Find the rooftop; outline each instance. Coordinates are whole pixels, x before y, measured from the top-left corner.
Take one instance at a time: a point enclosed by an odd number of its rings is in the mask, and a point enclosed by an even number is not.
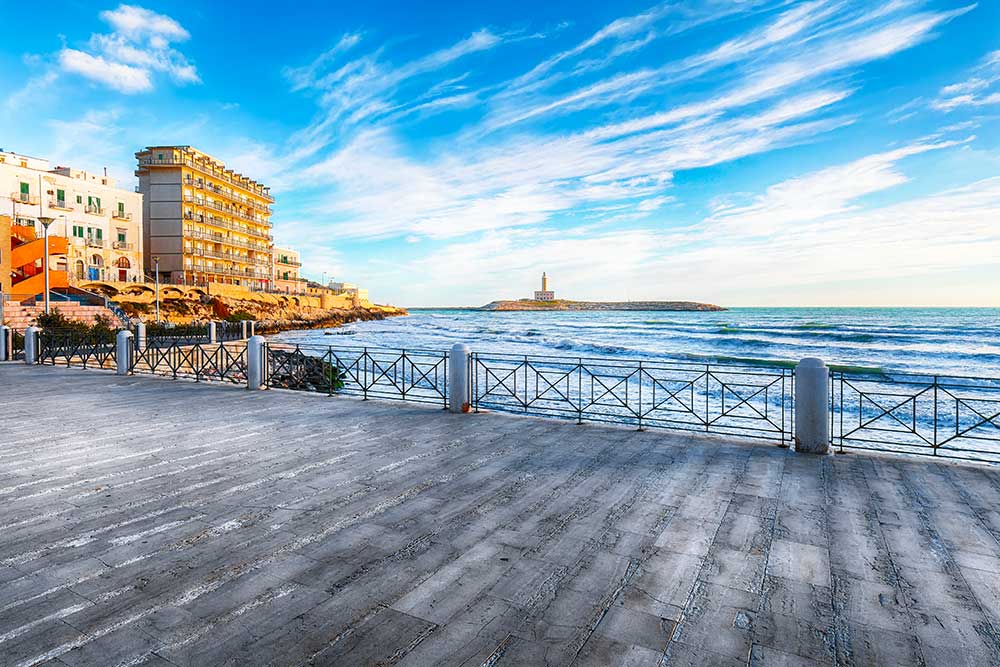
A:
[[[642,432],[496,414],[452,415],[430,407],[143,377],[120,377],[101,371],[0,364],[4,394],[0,417],[0,663],[12,665],[207,664],[604,665],[730,665],[867,665],[996,664],[1000,651],[1000,468],[858,454],[812,457],[767,445],[659,431]]]

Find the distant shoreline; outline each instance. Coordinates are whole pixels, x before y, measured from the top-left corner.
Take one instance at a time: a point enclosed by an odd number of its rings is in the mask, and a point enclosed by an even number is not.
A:
[[[534,312],[554,311],[558,312],[573,311],[637,311],[660,312],[719,312],[727,310],[719,305],[687,301],[643,301],[607,302],[556,300],[552,301],[502,300],[492,302],[475,310],[491,312],[529,311]]]

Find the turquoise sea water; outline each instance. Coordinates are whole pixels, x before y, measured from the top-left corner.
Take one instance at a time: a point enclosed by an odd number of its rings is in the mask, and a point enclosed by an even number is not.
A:
[[[330,330],[287,332],[276,337],[283,342],[324,345],[446,350],[456,342],[465,342],[477,351],[593,358],[670,359],[697,361],[748,361],[781,362],[816,356],[831,364],[867,369],[991,377],[1000,377],[1000,308],[981,309],[917,308],[736,308],[722,312],[491,312],[447,310],[416,310],[409,316],[374,322],[361,322]]]

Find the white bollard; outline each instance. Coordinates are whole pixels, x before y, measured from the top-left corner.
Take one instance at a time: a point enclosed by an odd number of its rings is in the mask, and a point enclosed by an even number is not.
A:
[[[805,358],[795,367],[795,449],[799,452],[818,454],[826,454],[829,450],[829,370],[821,359],[815,358]]]
[[[133,334],[128,331],[119,331],[117,335],[116,344],[116,371],[117,375],[128,375],[131,367],[133,338]]]
[[[213,321],[208,323],[207,327],[208,341],[209,344],[213,344],[217,342],[216,327],[216,323]]]
[[[264,368],[266,362],[265,357],[264,336],[253,336],[248,340],[247,351],[247,377],[248,389],[253,390],[259,390],[263,387],[265,377]]]
[[[450,351],[448,375],[448,389],[449,411],[453,413],[469,413],[471,396],[470,391],[470,349],[466,344],[456,343]]]
[[[37,363],[40,351],[39,346],[40,343],[39,338],[40,328],[34,326],[30,326],[25,329],[24,336],[24,360],[27,365],[33,365]]]
[[[255,334],[255,321],[249,320],[251,321],[247,321],[249,330],[248,331],[248,335],[252,338]]]
[[[145,351],[147,342],[146,325],[141,322],[136,324],[135,341],[136,351]]]
[[[248,333],[249,329],[248,325],[248,321],[244,320],[240,320],[241,338],[243,340],[247,340],[249,337]]]
[[[8,361],[12,355],[11,349],[12,347],[12,342],[11,329],[6,326],[0,326],[0,362]]]

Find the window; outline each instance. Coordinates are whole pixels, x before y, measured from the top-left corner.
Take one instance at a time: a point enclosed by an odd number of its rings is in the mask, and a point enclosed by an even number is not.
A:
[[[99,197],[95,197],[94,199],[97,207],[99,210],[101,207],[101,201]]]
[[[29,183],[25,182],[21,182],[20,185],[20,192],[22,195],[26,195],[30,193],[30,188]]]
[[[124,216],[125,210],[125,206],[123,202],[118,202],[118,212],[120,216]]]
[[[82,196],[78,195],[76,197],[76,203],[78,204],[82,204]]]
[[[84,227],[79,225],[73,225],[72,232],[73,237],[82,239],[84,236]]]
[[[157,154],[157,159],[159,160],[163,160],[164,158],[162,153],[158,153],[160,154]]]
[[[122,229],[117,229],[117,238],[118,242],[122,243],[126,243],[127,235],[126,230]]]
[[[99,240],[103,240],[103,230],[97,227],[96,232],[96,239]]]
[[[59,204],[64,204],[66,199],[65,196],[65,190],[57,189],[56,192],[56,199]]]

